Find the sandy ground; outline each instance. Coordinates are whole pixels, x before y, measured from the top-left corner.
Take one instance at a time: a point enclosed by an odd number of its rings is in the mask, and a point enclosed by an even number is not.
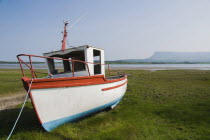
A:
[[[13,108],[19,104],[23,103],[24,100],[26,95],[24,94],[17,94],[19,95],[14,95],[10,96],[0,97],[0,111],[3,110]]]

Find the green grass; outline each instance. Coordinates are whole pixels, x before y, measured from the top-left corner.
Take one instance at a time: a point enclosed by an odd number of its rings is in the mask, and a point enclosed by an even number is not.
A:
[[[16,94],[25,93],[24,89],[23,88],[21,79],[22,75],[21,70],[17,69],[0,69],[0,97],[10,95],[12,95]],[[29,76],[30,78],[30,74],[29,70],[25,70],[26,76]],[[38,76],[42,76],[43,77],[47,75],[48,74],[38,74]],[[38,71],[45,72],[46,72],[46,70],[40,70]]]
[[[20,70],[12,69],[0,69],[0,96],[2,96],[10,94],[14,94],[18,93],[23,92],[23,89],[21,79],[21,72]]]
[[[71,139],[89,139],[93,140],[104,139],[109,139],[156,140],[210,140],[210,71],[186,70],[171,70],[169,71],[157,71],[153,72],[147,71],[125,71],[130,74],[129,79],[127,92],[122,100],[114,110],[101,112],[74,123],[69,123],[61,126],[49,133],[44,131],[38,121],[30,102],[26,106],[14,132],[12,139],[27,140],[54,139],[52,140]],[[20,106],[17,107],[17,108],[0,112],[0,136],[4,140],[8,134],[19,112]]]

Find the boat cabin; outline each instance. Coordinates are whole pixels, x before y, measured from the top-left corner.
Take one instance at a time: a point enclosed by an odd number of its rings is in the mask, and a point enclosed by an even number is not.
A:
[[[63,77],[75,77],[84,76],[101,75],[105,75],[105,71],[104,58],[104,50],[87,45],[83,45],[85,46],[81,46],[58,51],[54,51],[42,54],[46,57],[51,57],[63,59],[69,59],[67,60],[63,60],[59,62],[54,59],[46,58],[46,64],[48,68],[48,74],[52,76],[52,78]]]

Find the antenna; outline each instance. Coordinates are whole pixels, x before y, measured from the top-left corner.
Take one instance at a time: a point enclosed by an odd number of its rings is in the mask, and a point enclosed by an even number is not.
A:
[[[67,20],[65,23],[64,21],[64,29],[63,34],[62,47],[62,51],[64,51],[66,47],[66,43],[67,33],[66,28],[68,24]]]
[[[88,14],[86,13],[85,13],[77,19],[74,23],[70,25],[67,29],[68,30],[71,28],[78,22]]]
[[[69,30],[71,28],[85,16],[88,14],[86,13],[84,14],[77,19],[76,21],[67,28],[68,22],[66,21],[64,22],[63,20],[64,26],[64,31],[62,32],[63,34],[62,47],[62,51],[65,51],[66,46],[66,42],[67,42],[69,46],[70,46],[67,40],[67,30]]]

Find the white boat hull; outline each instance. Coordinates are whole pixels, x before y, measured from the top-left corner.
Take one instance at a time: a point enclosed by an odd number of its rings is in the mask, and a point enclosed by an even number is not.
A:
[[[65,123],[74,121],[80,118],[97,111],[104,109],[108,107],[114,107],[121,99],[125,93],[127,88],[127,77],[123,80],[119,81],[110,83],[94,85],[79,86],[71,87],[52,88],[36,89],[32,89],[30,95],[35,109],[38,117],[41,123],[45,130],[50,131],[60,125]],[[115,88],[107,89],[111,87]],[[107,90],[101,90],[105,88]]]

